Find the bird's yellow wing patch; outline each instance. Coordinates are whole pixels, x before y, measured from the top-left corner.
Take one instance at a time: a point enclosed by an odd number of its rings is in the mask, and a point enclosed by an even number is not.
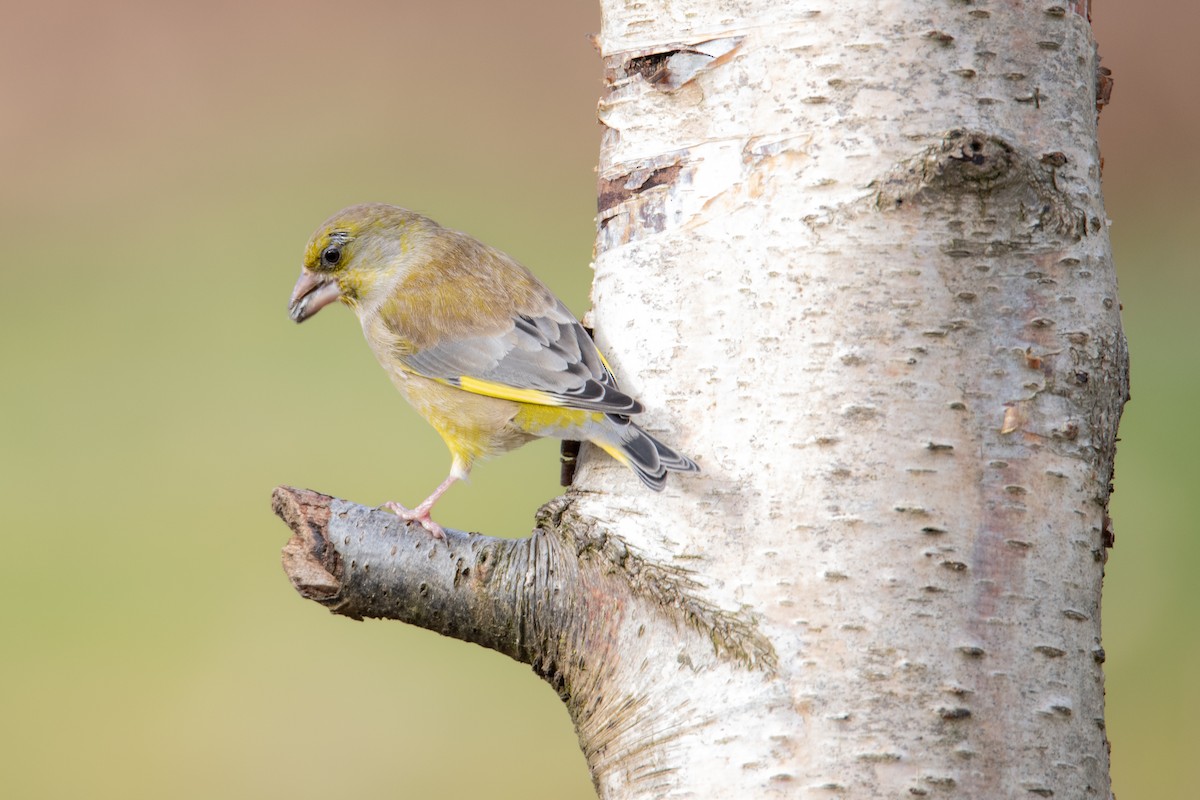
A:
[[[455,382],[459,388],[474,393],[522,403],[553,406],[560,406],[565,405],[563,399],[546,392],[534,389],[524,389],[467,376],[461,376]]]

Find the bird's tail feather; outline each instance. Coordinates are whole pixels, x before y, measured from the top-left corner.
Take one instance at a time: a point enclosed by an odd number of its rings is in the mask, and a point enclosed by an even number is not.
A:
[[[667,472],[700,472],[699,466],[689,458],[679,453],[644,431],[625,417],[610,415],[610,419],[618,425],[618,443],[596,442],[613,457],[633,470],[644,484],[656,492],[664,489]]]

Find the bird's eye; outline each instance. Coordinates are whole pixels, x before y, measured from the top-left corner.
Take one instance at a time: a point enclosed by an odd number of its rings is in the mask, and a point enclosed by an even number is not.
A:
[[[321,254],[321,261],[324,266],[335,266],[340,262],[342,253],[339,247],[334,244],[325,248]]]

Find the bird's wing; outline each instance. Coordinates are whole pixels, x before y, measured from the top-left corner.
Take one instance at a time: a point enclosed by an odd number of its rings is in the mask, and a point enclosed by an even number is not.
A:
[[[524,314],[511,318],[498,332],[443,341],[415,352],[396,354],[405,367],[419,374],[474,393],[520,402],[630,415],[643,411],[640,403],[617,388],[616,382],[590,337],[571,313],[559,300],[538,315]]]

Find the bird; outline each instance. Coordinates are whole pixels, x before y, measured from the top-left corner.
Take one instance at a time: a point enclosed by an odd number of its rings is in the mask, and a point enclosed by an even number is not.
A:
[[[593,443],[629,469],[651,490],[662,491],[668,472],[700,472],[698,464],[644,431],[630,419],[644,410],[642,404],[619,388],[608,363],[574,314],[537,278],[518,261],[464,233],[448,229],[421,214],[387,203],[353,205],[334,214],[315,231],[305,247],[301,272],[288,302],[289,318],[300,324],[336,300],[355,311],[370,349],[399,392],[442,437],[453,459],[447,478],[412,510],[394,501],[382,507],[425,528],[434,538],[445,539],[444,529],[431,518],[432,508],[451,486],[467,477],[475,462],[507,452],[541,436]]]

